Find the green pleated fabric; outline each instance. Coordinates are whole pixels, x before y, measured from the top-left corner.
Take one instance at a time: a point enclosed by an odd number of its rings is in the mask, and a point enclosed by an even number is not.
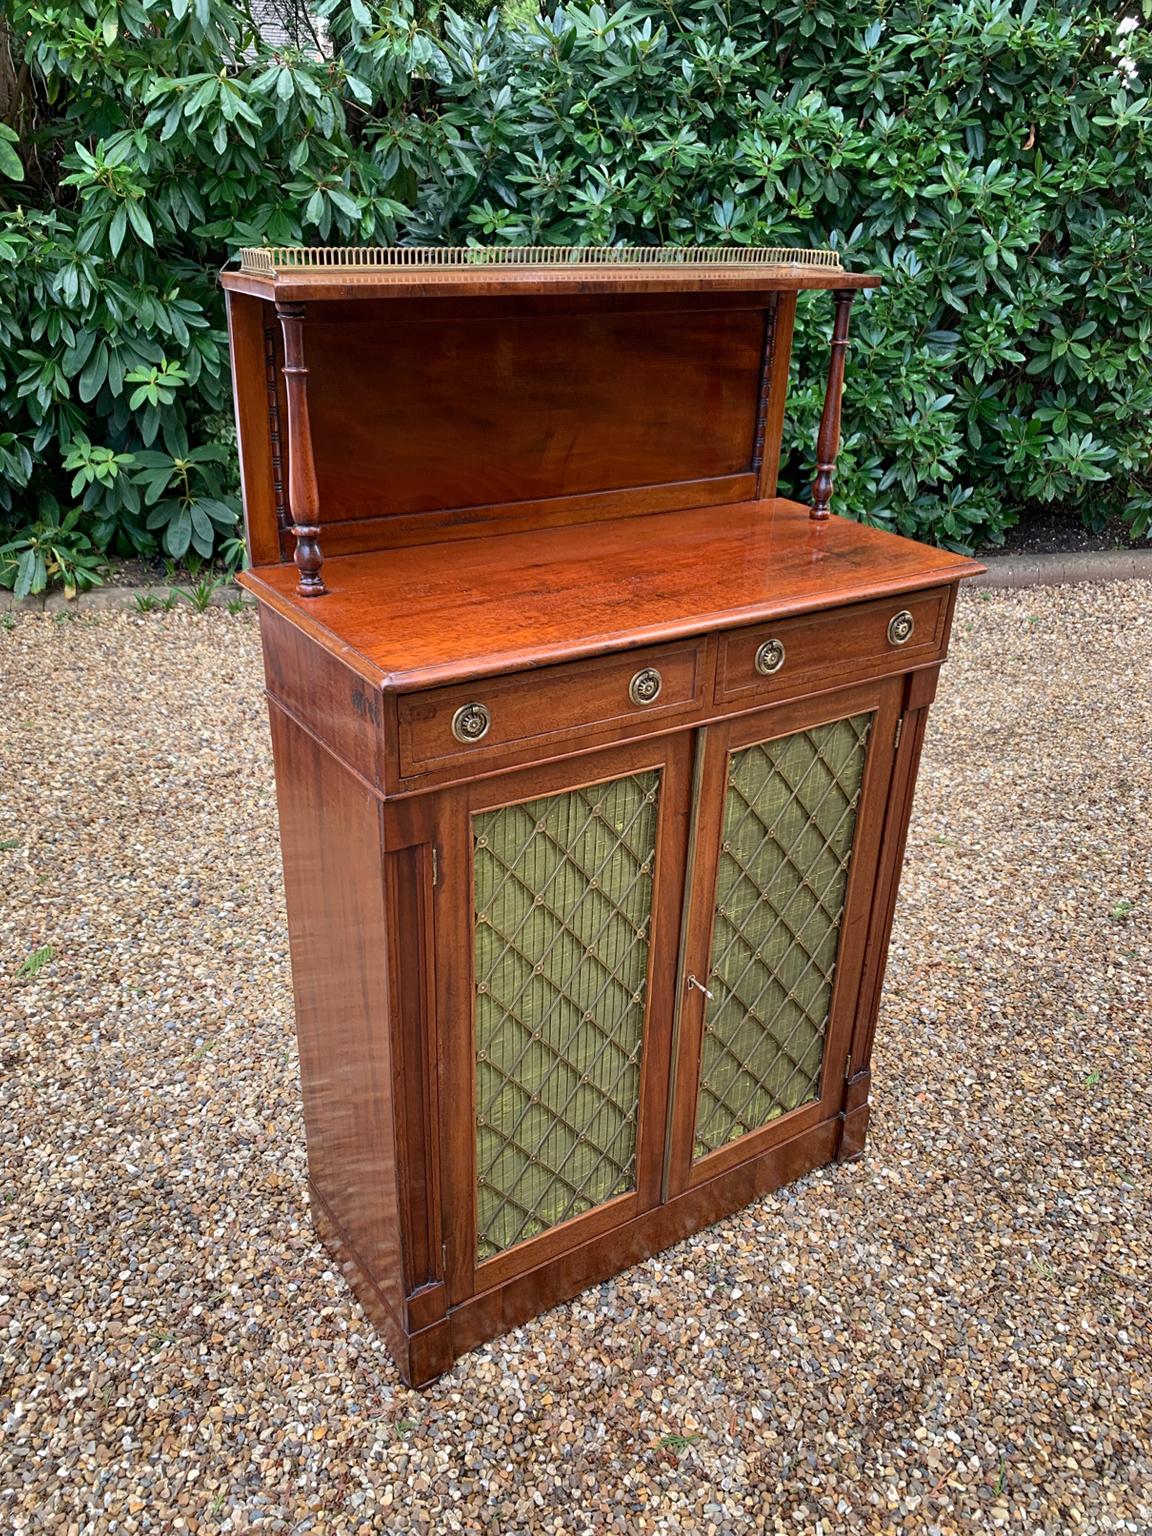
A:
[[[862,714],[735,752],[730,759],[714,922],[697,1111],[695,1155],[700,1158],[818,1096],[848,873],[872,715]]]
[[[636,1132],[660,775],[653,771],[478,814],[473,820],[475,925],[477,1257],[485,1259],[636,1186]]]

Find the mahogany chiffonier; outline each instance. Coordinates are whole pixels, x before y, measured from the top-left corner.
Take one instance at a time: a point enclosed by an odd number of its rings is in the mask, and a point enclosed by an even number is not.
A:
[[[878,278],[845,271],[829,251],[658,249],[255,250],[225,276],[251,571],[242,578],[259,603],[278,797],[313,1209],[319,1228],[412,1384],[429,1382],[462,1353],[819,1165],[860,1155],[868,1119],[869,1061],[921,739],[946,648],[957,586],[978,564],[829,514],[851,301]],[[797,294],[814,288],[832,294],[831,352],[811,507],[776,495]]]

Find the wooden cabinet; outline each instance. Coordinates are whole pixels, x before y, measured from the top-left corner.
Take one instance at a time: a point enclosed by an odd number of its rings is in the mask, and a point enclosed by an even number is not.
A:
[[[429,1381],[466,1350],[822,1163],[860,1155],[867,1125],[871,1048],[920,744],[948,637],[956,586],[975,564],[829,514],[849,299],[876,280],[846,273],[822,253],[255,253],[226,278],[252,570],[244,578],[260,605],[281,828],[312,1197],[317,1224],[411,1382]],[[833,289],[836,315],[812,507],[775,494],[793,312],[803,288]]]

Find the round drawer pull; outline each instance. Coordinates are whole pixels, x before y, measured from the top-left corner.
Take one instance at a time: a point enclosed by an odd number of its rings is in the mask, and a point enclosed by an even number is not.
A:
[[[452,718],[452,731],[457,740],[467,745],[480,740],[487,734],[491,723],[490,711],[482,703],[474,702],[465,705],[456,710]]]
[[[762,675],[769,676],[780,670],[784,663],[786,655],[786,649],[784,643],[778,639],[773,638],[764,642],[757,650],[754,663],[756,671]]]
[[[629,685],[629,695],[632,702],[638,706],[648,705],[656,701],[662,692],[663,683],[661,674],[656,668],[644,668],[634,675]]]
[[[888,625],[887,632],[888,642],[894,646],[900,646],[906,644],[913,634],[914,626],[914,620],[912,614],[907,610],[902,610],[893,616]]]

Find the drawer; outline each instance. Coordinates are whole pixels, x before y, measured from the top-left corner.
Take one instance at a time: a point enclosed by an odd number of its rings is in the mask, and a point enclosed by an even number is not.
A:
[[[908,669],[942,656],[947,635],[949,588],[939,588],[797,617],[733,632],[721,638],[716,679],[716,703],[754,703],[816,691]]]
[[[693,640],[403,695],[398,700],[399,769],[403,778],[457,764],[475,763],[478,767],[539,744],[610,730],[626,736],[630,725],[640,732],[699,710],[705,705],[705,642]]]

